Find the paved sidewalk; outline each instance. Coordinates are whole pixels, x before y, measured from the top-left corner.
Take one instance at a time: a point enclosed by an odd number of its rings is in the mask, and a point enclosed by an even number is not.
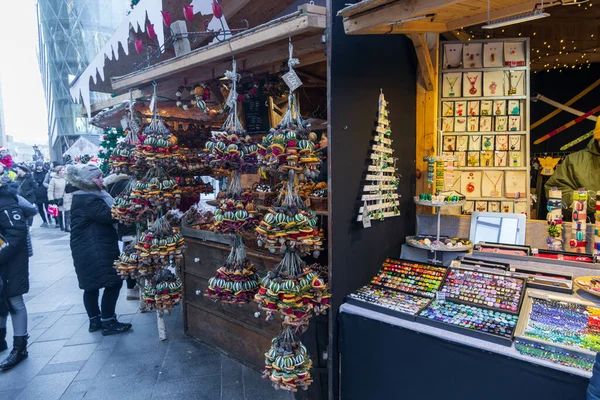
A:
[[[158,340],[155,313],[138,313],[138,302],[125,300],[125,284],[118,302],[117,313],[121,321],[133,323],[133,330],[125,334],[103,337],[100,332],[88,333],[88,323],[70,254],[69,235],[54,228],[38,228],[41,221],[36,217],[32,234],[34,255],[30,260],[30,291],[25,297],[29,315],[29,358],[13,370],[0,374],[0,400],[104,399],[150,399],[158,398],[223,400],[294,399],[291,394],[275,390],[260,375],[210,347],[193,341],[184,335],[181,307],[177,307],[173,315],[166,318],[169,339],[162,342]],[[8,326],[9,346],[12,340],[12,328],[9,320]],[[0,353],[2,359],[9,355],[7,351]]]

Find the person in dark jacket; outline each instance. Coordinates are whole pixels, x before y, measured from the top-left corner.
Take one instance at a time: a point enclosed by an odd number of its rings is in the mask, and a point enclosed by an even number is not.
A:
[[[84,290],[83,299],[88,316],[90,320],[89,331],[93,332],[101,329],[103,335],[123,333],[131,328],[131,324],[125,324],[118,321],[115,314],[115,309],[120,290],[122,286],[122,281],[113,267],[113,263],[119,256],[117,229],[111,215],[111,207],[114,199],[103,189],[102,171],[93,164],[85,165],[70,165],[67,169],[67,181],[77,189],[73,194],[71,209],[71,228],[70,245],[80,289]],[[100,288],[104,288],[101,307],[98,303]]]
[[[44,167],[44,163],[41,161],[37,161],[32,175],[37,185],[35,193],[35,203],[37,206],[39,214],[43,221],[41,227],[48,227],[47,211],[48,201],[47,192],[47,188],[44,184],[45,177],[49,173]]]
[[[10,312],[14,335],[13,340],[13,349],[7,358],[0,363],[0,371],[5,371],[13,368],[28,357],[27,346],[27,310],[22,296],[29,291],[29,257],[27,245],[27,238],[28,228],[26,218],[18,202],[16,194],[10,191],[10,181],[6,179],[0,179],[0,233],[6,240],[9,245],[0,251],[0,275],[3,285],[0,301],[5,301]],[[7,349],[6,337],[7,315],[0,315],[0,351]]]
[[[592,375],[589,382],[587,391],[586,400],[600,400],[600,353],[596,353],[596,360],[593,367]]]
[[[130,180],[130,176],[126,174],[111,174],[104,179],[104,184],[108,193],[114,198],[121,194],[125,190],[128,185]],[[132,241],[136,233],[134,225],[127,226],[120,222],[119,221],[117,229],[119,242],[122,242],[123,249]],[[128,277],[126,281],[127,287],[127,300],[140,300],[139,291],[135,289],[136,284],[136,280],[130,277]]]
[[[16,166],[15,170],[17,174],[15,181],[18,185],[18,189],[17,193],[24,198],[30,203],[35,203],[36,197],[37,184],[32,175],[28,167],[24,164],[20,164]],[[31,227],[33,223],[33,217],[29,217],[28,222],[29,226]]]

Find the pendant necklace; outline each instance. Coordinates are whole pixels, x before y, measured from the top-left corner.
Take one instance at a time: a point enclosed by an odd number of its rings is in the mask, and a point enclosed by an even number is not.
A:
[[[454,149],[452,143],[452,138],[450,137],[445,137],[444,139],[446,146],[445,146],[447,150],[445,151],[454,151]]]
[[[499,197],[500,195],[499,191],[497,189],[497,185],[502,177],[502,174],[500,173],[497,180],[494,183],[487,173],[484,173],[485,176],[492,185],[493,185],[494,189],[491,191],[490,192],[490,197]]]
[[[477,75],[474,77],[473,78],[467,75],[466,76],[469,81],[471,85],[471,88],[469,89],[469,93],[473,95],[475,95],[477,92],[477,88],[476,90],[475,85],[478,79],[479,75]]]
[[[454,78],[454,79],[452,82],[450,78],[446,77],[446,81],[447,81],[450,87],[449,94],[448,92],[449,97],[453,97],[455,96],[454,87],[458,79],[458,77]]]
[[[484,166],[492,166],[491,163],[491,161],[493,154],[491,151],[486,151],[482,152],[482,157],[484,160]]]
[[[460,60],[456,67],[453,67],[451,61],[450,63],[450,58],[448,54],[448,50],[447,47],[449,46],[444,46],[444,52],[446,60],[447,63],[446,68],[447,69],[457,68],[460,67]],[[457,52],[457,50],[456,49],[452,49],[449,51],[453,52]]]
[[[496,102],[496,107],[495,114],[497,115],[501,115],[502,113],[502,112],[501,108],[504,102],[502,101],[498,102]]]
[[[513,167],[519,167],[520,165],[520,153],[516,152],[512,154],[513,162]]]
[[[492,144],[491,141],[492,137],[484,137],[484,141],[483,143],[486,150],[490,148]]]
[[[456,150],[459,151],[464,151],[466,150],[467,140],[469,138],[465,137],[458,137],[457,141]]]
[[[481,136],[472,136],[471,139],[471,143],[472,141],[473,145],[477,144],[477,143],[481,138]]]
[[[520,74],[518,79],[515,85],[513,87],[512,80],[513,76],[511,72],[509,70],[508,75],[508,80],[509,86],[508,95],[516,95],[517,93],[517,87],[523,77],[524,73]]]
[[[496,82],[492,82],[489,86],[490,92],[492,95],[496,94],[497,85]]]
[[[505,129],[505,125],[506,121],[504,118],[500,117],[498,117],[497,120],[497,126],[496,130],[499,131],[504,131]]]
[[[497,143],[500,147],[499,151],[500,150],[507,150],[507,138],[502,136],[498,136],[497,139]]]
[[[444,106],[446,107],[445,116],[452,116],[454,111],[451,104],[453,103],[451,101],[450,104],[445,103]]]
[[[462,108],[464,104],[459,102],[460,103],[456,103],[457,105],[457,111],[456,111],[458,116],[462,116],[463,114],[463,110]]]
[[[469,115],[474,116],[478,115],[477,114],[475,109],[476,107],[476,105],[472,105],[474,106],[469,106]]]
[[[515,137],[517,138],[511,138],[510,141],[510,149],[513,150],[517,150],[517,145],[520,141],[520,137]],[[515,139],[517,140],[512,140]]]
[[[469,193],[473,193],[475,190],[475,185],[471,182],[469,182],[466,186],[466,191]],[[469,173],[469,177],[466,179],[474,179],[474,175],[471,171],[471,173]]]
[[[502,166],[506,165],[504,163],[506,155],[507,154],[505,154],[501,156],[498,151],[497,153],[496,151],[496,166]]]

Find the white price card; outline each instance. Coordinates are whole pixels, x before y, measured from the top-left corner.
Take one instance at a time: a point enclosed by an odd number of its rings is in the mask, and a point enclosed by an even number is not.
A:
[[[303,84],[301,80],[294,70],[293,69],[281,77],[293,93],[293,91],[294,91]]]

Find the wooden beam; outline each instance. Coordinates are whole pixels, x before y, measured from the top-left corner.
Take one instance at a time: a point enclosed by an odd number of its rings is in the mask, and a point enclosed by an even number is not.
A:
[[[92,115],[96,114],[106,108],[114,106],[130,99],[129,93],[126,93],[119,95],[106,100],[95,103],[90,106],[90,111]],[[140,90],[133,90],[132,93],[133,99],[135,99],[144,96]],[[88,115],[84,108],[84,115]]]
[[[232,54],[238,54],[258,48],[266,48],[269,44],[298,35],[313,32],[321,34],[326,27],[326,19],[325,15],[307,14],[301,14],[287,20],[270,23],[240,35],[220,44],[198,49],[187,55],[166,61],[142,71],[121,77],[113,77],[112,82],[113,91],[119,92],[171,76],[198,68],[198,67],[230,58]]]
[[[517,15],[528,11],[532,11],[538,2],[540,0],[528,0],[530,1],[508,7],[492,10],[490,13],[489,20],[493,20],[506,17]],[[488,22],[488,14],[486,9],[486,12],[454,20],[447,22],[448,30],[453,30]]]
[[[419,63],[421,73],[423,77],[425,89],[428,91],[432,91],[433,89],[435,77],[435,71],[433,66],[426,39],[425,34],[421,33],[419,34],[414,34],[410,35],[412,41],[416,52]]]
[[[344,19],[344,26],[346,34],[358,34],[380,25],[389,25],[399,21],[428,14],[434,14],[436,10],[458,2],[461,0],[422,0],[418,1],[412,0],[400,0],[348,17]]]
[[[401,34],[424,33],[441,33],[447,30],[446,24],[442,22],[431,22],[428,20],[421,20],[419,21],[410,21],[403,24],[385,25],[379,25],[361,32],[360,34]]]
[[[349,6],[339,11],[337,15],[339,16],[346,17],[358,14],[363,12],[380,6],[391,2],[396,0],[363,0],[355,4]]]

